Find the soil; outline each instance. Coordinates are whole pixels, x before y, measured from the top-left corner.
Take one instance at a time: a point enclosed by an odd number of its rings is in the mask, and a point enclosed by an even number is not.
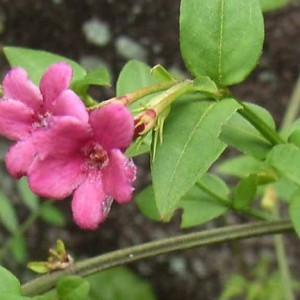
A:
[[[4,30],[0,37],[0,46],[11,45],[45,50],[56,53],[78,60],[84,55],[93,55],[104,59],[111,69],[113,78],[117,78],[118,73],[126,62],[115,50],[115,39],[122,35],[126,35],[141,44],[148,52],[147,63],[151,66],[160,63],[167,68],[176,68],[185,73],[185,68],[180,56],[178,30],[179,0],[125,0],[121,1],[109,0],[46,0],[41,1],[31,0],[0,0],[0,18],[4,23]],[[132,264],[128,266],[152,284],[158,299],[175,300],[189,299],[202,300],[217,299],[224,283],[230,274],[240,271],[241,265],[234,261],[234,250],[238,247],[243,260],[243,267],[249,271],[264,255],[271,257],[274,265],[274,249],[272,238],[265,237],[240,242],[236,245],[226,244],[184,251],[149,259]],[[299,73],[300,51],[300,1],[294,1],[288,5],[276,11],[265,14],[266,37],[262,57],[256,70],[242,84],[232,87],[232,91],[238,98],[256,103],[266,108],[273,114],[275,121],[279,125]],[[66,228],[51,227],[42,222],[33,225],[27,235],[29,256],[33,260],[43,259],[47,250],[53,245],[58,237],[63,239],[71,252],[79,258],[88,257],[137,244],[190,231],[179,229],[179,214],[168,224],[156,223],[145,218],[138,210],[134,202],[123,206],[114,205],[107,221],[96,232],[83,232],[72,223],[70,213],[69,200],[57,203],[57,207],[63,210],[70,220]],[[89,43],[82,32],[82,24],[92,18],[98,18],[108,23],[112,32],[112,39],[107,45],[100,47]],[[300,241],[291,233],[286,239],[288,256],[294,278],[299,276]],[[150,182],[148,157],[144,156],[136,159],[139,169],[136,191],[140,190]],[[2,160],[2,170],[3,182],[8,183],[7,188],[14,195],[13,184],[7,176]],[[192,230],[201,230],[222,225],[224,221],[219,219]],[[115,92],[111,90],[97,90],[98,97],[109,97]],[[0,65],[2,75],[8,70],[8,66],[1,54]],[[231,214],[228,223],[234,223],[244,220]],[[24,277],[29,276],[19,267],[13,266]],[[24,218],[26,214],[20,206],[20,217]]]

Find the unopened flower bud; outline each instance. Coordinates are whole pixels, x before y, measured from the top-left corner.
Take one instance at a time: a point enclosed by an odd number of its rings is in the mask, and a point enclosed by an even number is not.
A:
[[[157,114],[155,110],[153,109],[149,109],[145,111],[136,116],[134,119],[135,128],[134,133],[134,138],[136,138],[139,136],[144,135],[154,128],[157,118]]]

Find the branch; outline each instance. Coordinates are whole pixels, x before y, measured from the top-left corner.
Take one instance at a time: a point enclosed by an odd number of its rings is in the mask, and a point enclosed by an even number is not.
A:
[[[231,241],[231,240],[242,239],[270,234],[274,234],[293,230],[292,223],[288,220],[282,220],[278,221],[255,222],[250,224],[229,226],[218,229],[214,229],[200,232],[192,233],[170,238],[163,239],[123,249],[115,251],[92,258],[77,263],[65,270],[52,273],[38,278],[23,285],[22,288],[24,296],[33,296],[42,294],[53,288],[60,279],[68,275],[75,274],[84,277],[101,271],[110,268],[143,259],[180,250]]]

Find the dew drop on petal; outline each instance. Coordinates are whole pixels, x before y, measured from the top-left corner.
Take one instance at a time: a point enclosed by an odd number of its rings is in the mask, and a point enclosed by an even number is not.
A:
[[[102,206],[104,218],[105,216],[106,218],[110,210],[113,200],[113,198],[109,196],[106,196],[105,200],[102,202]]]

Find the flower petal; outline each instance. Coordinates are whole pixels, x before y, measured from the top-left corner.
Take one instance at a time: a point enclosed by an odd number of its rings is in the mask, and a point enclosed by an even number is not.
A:
[[[36,118],[34,111],[25,104],[19,101],[8,99],[0,99],[0,133],[8,138],[13,140],[17,140],[26,138],[30,135],[32,128],[32,124]]]
[[[105,220],[109,210],[107,207],[111,205],[112,199],[104,194],[101,178],[94,177],[90,175],[79,187],[75,190],[72,202],[72,206],[73,218],[77,225],[83,229],[88,229],[93,230],[97,228],[99,224]]]
[[[7,169],[13,178],[18,179],[27,174],[28,169],[33,161],[34,158],[36,154],[36,149],[33,144],[31,139],[30,137],[26,139],[18,142],[11,146],[5,158]]]
[[[136,167],[131,159],[124,156],[121,151],[117,150],[113,150],[108,153],[109,155],[109,165],[103,169],[103,181],[104,189],[105,193],[109,195],[113,198],[119,203],[125,203],[130,201],[132,196],[133,189],[132,184],[136,177]]]
[[[134,122],[131,114],[129,110],[124,106],[120,104],[108,104],[91,112],[90,117],[90,122],[92,127],[94,131],[95,139],[98,143],[102,145],[104,149],[108,150],[113,149],[118,149],[125,150],[130,144],[132,140],[134,128]]]
[[[71,116],[75,117],[83,122],[88,122],[89,115],[85,106],[81,100],[73,91],[68,89],[68,90],[63,91],[58,97],[53,104],[52,111],[53,114],[61,116]]]
[[[40,90],[43,96],[44,100],[44,105],[47,111],[52,111],[52,104],[62,91],[68,89],[72,76],[72,69],[67,63],[63,62],[59,62],[51,65],[45,72],[40,82]]]
[[[28,179],[29,185],[32,191],[37,194],[44,197],[56,199],[62,199],[70,195],[73,191],[80,183],[84,181],[86,174],[82,172],[81,168],[83,163],[83,157],[76,155],[62,159],[49,157],[44,160],[42,160],[37,156],[34,161],[31,165],[28,171]]]
[[[27,72],[23,69],[18,67],[10,70],[5,77],[3,81],[3,94],[5,98],[7,98],[21,101],[30,107],[37,112],[41,110],[43,103],[41,94],[37,86],[36,86],[29,80]]]
[[[39,155],[43,160],[46,156],[59,157],[68,160],[71,155],[76,154],[81,154],[81,148],[85,141],[91,138],[92,134],[90,125],[82,122],[76,118],[68,116],[63,117],[50,117],[47,122],[48,122],[48,126],[35,132],[33,139],[35,145],[39,153]]]

